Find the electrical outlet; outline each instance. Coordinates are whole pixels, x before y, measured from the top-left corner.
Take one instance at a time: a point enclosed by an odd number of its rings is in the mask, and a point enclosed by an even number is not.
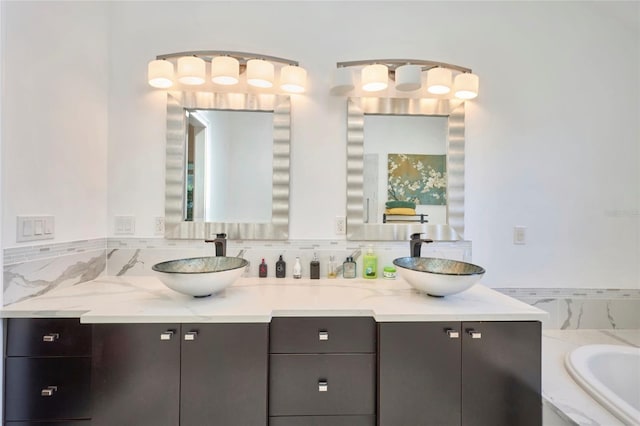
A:
[[[135,216],[115,216],[115,221],[114,226],[116,235],[131,235],[135,234]]]
[[[526,243],[526,232],[527,228],[523,226],[515,226],[513,230],[513,243],[517,245],[525,245]]]
[[[336,216],[335,221],[335,234],[338,235],[345,235],[346,233],[346,218],[343,216]]]
[[[164,217],[155,217],[154,226],[154,231],[155,235],[164,235],[165,225]]]

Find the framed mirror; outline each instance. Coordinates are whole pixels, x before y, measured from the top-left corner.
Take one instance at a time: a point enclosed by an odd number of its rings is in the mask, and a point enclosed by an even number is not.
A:
[[[433,239],[450,241],[462,239],[464,234],[464,102],[444,99],[372,98],[350,98],[348,102],[347,157],[347,240],[408,240],[413,233],[422,233]],[[391,210],[387,206],[397,201],[408,201],[416,206],[406,210]]]
[[[270,94],[246,94],[199,92],[169,92],[167,98],[167,127],[165,201],[165,237],[179,239],[204,239],[226,232],[228,239],[288,239],[289,205],[290,135],[290,97]]]

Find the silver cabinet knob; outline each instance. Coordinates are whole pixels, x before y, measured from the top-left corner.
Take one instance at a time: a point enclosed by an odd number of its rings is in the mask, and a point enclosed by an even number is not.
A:
[[[174,331],[170,330],[168,330],[160,334],[160,340],[166,341],[171,340],[174,334]]]
[[[318,381],[318,391],[321,392],[327,392],[328,390],[328,381],[322,379]]]
[[[318,337],[320,341],[325,341],[329,340],[329,335],[328,331],[324,330],[322,330],[318,332]]]
[[[467,333],[471,336],[472,339],[481,339],[482,337],[482,336],[481,332],[476,331],[472,329],[468,330],[467,329]]]
[[[55,391],[57,391],[57,386],[49,386],[41,390],[41,396],[45,397],[49,397],[53,396]]]
[[[452,339],[458,339],[459,337],[459,332],[456,330],[451,329],[447,329],[446,332],[449,338]]]
[[[185,333],[184,338],[185,341],[192,341],[196,340],[198,333],[197,331],[192,331]]]
[[[42,339],[43,342],[54,342],[60,339],[58,338],[60,337],[58,333],[50,333],[43,336]]]

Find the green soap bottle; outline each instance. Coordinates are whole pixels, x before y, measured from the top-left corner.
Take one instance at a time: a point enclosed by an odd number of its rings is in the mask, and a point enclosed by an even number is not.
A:
[[[368,248],[367,253],[363,257],[363,272],[362,277],[368,279],[377,279],[377,268],[378,270],[377,264],[378,260],[377,256],[373,251],[371,244]]]

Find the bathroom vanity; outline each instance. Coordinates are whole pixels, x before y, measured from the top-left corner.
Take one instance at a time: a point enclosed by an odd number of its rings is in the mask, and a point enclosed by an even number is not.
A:
[[[103,425],[126,424],[149,425],[393,426],[438,425],[541,425],[540,368],[540,321],[546,313],[479,285],[457,295],[437,299],[416,293],[401,280],[259,280],[245,277],[221,294],[198,300],[173,292],[152,277],[107,277],[5,307],[7,341],[5,359],[5,425],[33,425],[37,421],[63,420],[59,425]],[[47,372],[67,369],[74,370],[74,376],[47,376]],[[14,368],[16,361],[25,363],[20,369]],[[42,346],[42,351],[24,348]],[[24,409],[15,401],[24,401]]]

